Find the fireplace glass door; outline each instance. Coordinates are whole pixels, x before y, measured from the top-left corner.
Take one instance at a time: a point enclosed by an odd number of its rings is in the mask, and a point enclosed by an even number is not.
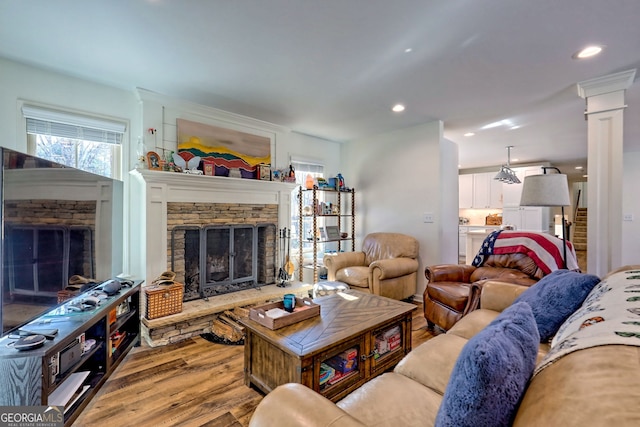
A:
[[[177,273],[176,280],[184,281],[185,289],[184,297],[185,301],[238,291],[273,282],[274,276],[275,254],[273,250],[275,243],[275,225],[245,225],[190,227],[175,227],[172,232],[172,270]]]
[[[230,227],[205,227],[204,232],[204,246],[201,251],[201,265],[205,265],[205,273],[204,288],[224,286],[223,285],[256,280],[254,273],[256,260],[255,255],[256,250],[255,246],[256,242],[255,235],[256,229],[252,226],[232,226]]]

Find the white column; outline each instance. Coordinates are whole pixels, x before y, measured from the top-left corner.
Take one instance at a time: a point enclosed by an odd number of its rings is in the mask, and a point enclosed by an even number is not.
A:
[[[586,114],[588,125],[588,183],[587,264],[588,272],[602,277],[608,272],[621,265],[622,231],[622,189],[623,147],[623,113],[625,106],[625,90],[633,83],[636,69],[609,75],[577,83],[578,93],[587,103]]]

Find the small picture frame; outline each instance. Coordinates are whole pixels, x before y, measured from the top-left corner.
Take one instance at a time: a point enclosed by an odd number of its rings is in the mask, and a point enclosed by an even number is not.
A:
[[[147,165],[149,170],[162,170],[161,164],[160,161],[160,157],[157,152],[149,151],[146,156],[147,158]]]
[[[271,169],[270,165],[264,164],[261,164],[257,165],[257,176],[259,180],[271,181]]]
[[[339,230],[337,226],[326,226],[325,228],[326,240],[339,240],[340,238],[340,234]]]
[[[204,175],[210,176],[214,176],[215,174],[215,165],[213,162],[205,161],[203,163]]]

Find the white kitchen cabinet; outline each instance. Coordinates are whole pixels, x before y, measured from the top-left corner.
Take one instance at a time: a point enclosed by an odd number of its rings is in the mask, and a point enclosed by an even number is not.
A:
[[[494,179],[496,173],[492,172],[488,172],[486,173],[481,173],[473,174],[473,203],[472,207],[477,209],[496,208],[498,209],[502,207],[502,196],[503,186],[502,182]]]
[[[502,225],[513,225],[517,231],[549,232],[549,207],[528,207],[504,207],[502,213]]]
[[[502,206],[502,189],[503,185],[501,182],[494,179],[495,173],[489,172],[487,173],[467,174],[459,175],[459,208],[463,209],[467,208],[484,209],[490,208],[499,210]]]
[[[468,227],[462,226],[460,226],[459,229],[459,257],[465,257],[466,255],[466,247],[467,233]]]
[[[465,209],[472,208],[473,204],[473,174],[466,174],[464,175],[459,175],[459,209]]]
[[[503,190],[504,184],[500,181],[494,179],[496,174],[497,173],[491,172],[487,174],[489,182],[489,187],[490,191],[489,196],[489,208],[495,209],[496,208],[503,208]]]

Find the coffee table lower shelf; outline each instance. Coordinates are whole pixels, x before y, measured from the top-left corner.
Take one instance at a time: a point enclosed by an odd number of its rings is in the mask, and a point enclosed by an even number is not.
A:
[[[329,399],[336,402],[374,377],[394,367],[411,349],[412,312],[416,305],[351,290],[341,295],[335,294],[313,300],[321,306],[321,315],[277,330],[271,330],[248,318],[241,320],[246,329],[244,371],[246,385],[254,387],[267,394],[279,385],[291,382],[300,383],[322,394]]]

